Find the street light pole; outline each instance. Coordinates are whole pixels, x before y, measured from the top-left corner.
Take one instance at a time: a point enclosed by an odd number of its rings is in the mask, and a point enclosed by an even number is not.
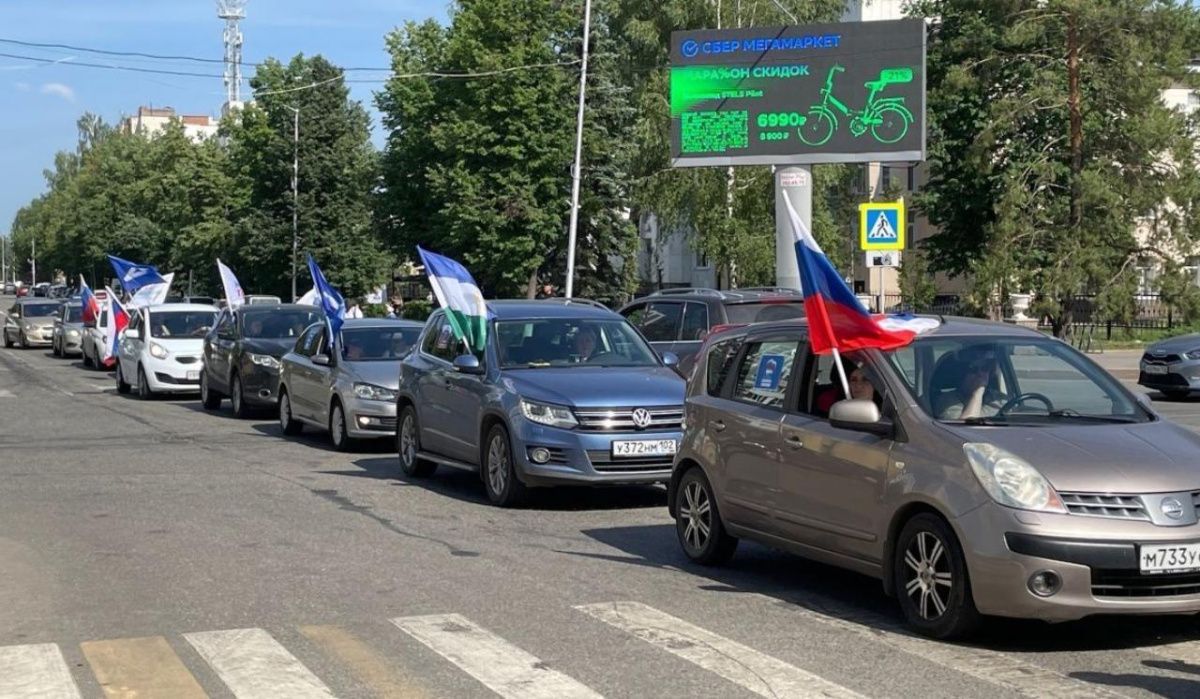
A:
[[[37,285],[36,272],[36,236],[31,238],[31,257],[30,261],[31,265],[31,287]]]
[[[565,296],[570,299],[573,295],[576,247],[581,179],[581,165],[588,63],[590,35],[591,0],[585,0],[583,38],[576,132],[575,153],[573,173],[569,230]]]
[[[297,268],[298,246],[298,158],[299,136],[299,108],[288,107],[294,113],[293,134],[294,147],[293,158],[293,170],[291,182],[293,199],[291,272],[291,294],[293,304],[297,299]]]

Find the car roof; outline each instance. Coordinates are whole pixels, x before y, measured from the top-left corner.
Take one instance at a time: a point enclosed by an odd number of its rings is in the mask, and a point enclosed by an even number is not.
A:
[[[181,302],[169,303],[153,305],[146,307],[149,312],[171,311],[210,311],[215,312],[219,309],[212,305]]]
[[[920,337],[991,336],[1013,336],[1046,339],[1047,335],[1035,329],[1013,324],[966,317],[927,315],[915,315],[914,318],[932,318],[940,321],[940,325],[932,330],[922,333]],[[734,335],[765,330],[805,327],[809,324],[806,318],[767,322],[737,327],[727,334]]]
[[[235,311],[242,314],[251,313],[262,313],[266,314],[292,310],[299,310],[311,312],[320,312],[320,308],[316,306],[304,304],[292,304],[246,304],[238,307]]]
[[[57,303],[63,303],[62,299],[57,299],[49,297],[20,297],[14,301],[18,305]]]
[[[651,300],[671,300],[714,301],[726,304],[753,303],[768,301],[803,301],[803,294],[799,290],[781,287],[755,287],[740,289],[721,290],[696,287],[657,290],[649,295],[634,299],[631,303],[643,302]]]
[[[363,318],[359,319],[345,319],[343,329],[369,328],[386,327],[408,327],[421,328],[425,325],[423,322],[406,319],[376,318]]]
[[[540,300],[517,299],[486,301],[495,318],[500,320],[550,318],[595,318],[610,319],[618,314],[597,302],[585,299],[552,298]]]

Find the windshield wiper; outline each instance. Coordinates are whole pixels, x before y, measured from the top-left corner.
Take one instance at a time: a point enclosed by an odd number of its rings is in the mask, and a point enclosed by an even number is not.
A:
[[[976,416],[961,419],[961,423],[974,426],[978,425],[997,426],[1005,426],[1011,424],[1006,417],[997,418],[996,416]]]
[[[1053,410],[1047,414],[1049,417],[1057,419],[1072,419],[1101,422],[1116,423],[1136,423],[1137,419],[1132,417],[1109,415],[1094,415],[1082,414],[1077,411],[1070,409]]]

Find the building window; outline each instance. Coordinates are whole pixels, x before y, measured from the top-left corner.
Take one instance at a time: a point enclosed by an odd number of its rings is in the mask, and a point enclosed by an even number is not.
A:
[[[1157,268],[1150,266],[1140,266],[1135,269],[1137,276],[1137,295],[1141,296],[1150,295],[1157,293],[1157,285],[1156,281],[1157,273]]]
[[[699,269],[707,269],[710,267],[708,255],[703,251],[698,250],[695,254],[696,262],[696,267]]]

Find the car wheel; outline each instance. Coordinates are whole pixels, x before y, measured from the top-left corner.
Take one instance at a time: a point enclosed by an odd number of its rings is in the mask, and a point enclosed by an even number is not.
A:
[[[91,358],[86,349],[87,345],[83,345],[82,350],[82,362],[84,367],[90,369],[93,365]]]
[[[3,334],[4,334],[4,348],[13,348],[13,343],[6,329]]]
[[[239,375],[235,373],[232,378],[230,385],[230,398],[234,416],[239,419],[246,419],[250,417],[250,411],[244,400],[243,388],[241,380]]]
[[[397,435],[397,446],[400,465],[402,471],[406,476],[420,478],[427,477],[433,474],[437,468],[437,463],[417,457],[420,451],[419,428],[415,407],[410,405],[405,407],[401,417]]]
[[[483,459],[483,474],[487,494],[492,503],[502,507],[512,507],[518,505],[525,499],[527,492],[526,486],[517,479],[512,455],[511,444],[507,430],[503,425],[497,424],[489,431]]]
[[[59,347],[56,340],[52,340],[52,356],[56,357],[61,357],[62,353],[60,352]]]
[[[351,450],[354,444],[354,440],[348,435],[348,430],[344,410],[340,402],[335,399],[330,410],[329,425],[329,431],[332,444],[338,451],[347,451]]]
[[[979,625],[981,617],[974,604],[964,555],[956,536],[942,518],[931,513],[921,513],[906,522],[895,544],[892,566],[894,585],[901,609],[910,625],[921,634],[940,639],[950,639],[966,635]]]
[[[280,393],[279,412],[279,422],[281,430],[284,435],[292,436],[299,435],[302,431],[303,427],[302,423],[293,419],[290,401],[290,397],[286,389],[281,389]]]
[[[19,335],[19,344],[21,349],[28,349],[29,347],[28,341],[24,331],[21,331]]]
[[[684,474],[677,485],[676,510],[676,529],[678,539],[686,555],[692,560],[703,565],[723,565],[733,557],[739,540],[729,534],[724,528],[710,483],[700,468],[692,468]]]
[[[124,395],[130,393],[131,387],[124,379],[120,363],[118,360],[116,372],[116,389],[118,393]]]
[[[138,397],[142,400],[149,400],[153,398],[153,392],[149,384],[143,367],[139,366],[137,375],[138,385]]]
[[[222,399],[222,395],[209,387],[207,372],[202,369],[200,376],[200,387],[201,401],[204,408],[208,410],[219,410]]]

